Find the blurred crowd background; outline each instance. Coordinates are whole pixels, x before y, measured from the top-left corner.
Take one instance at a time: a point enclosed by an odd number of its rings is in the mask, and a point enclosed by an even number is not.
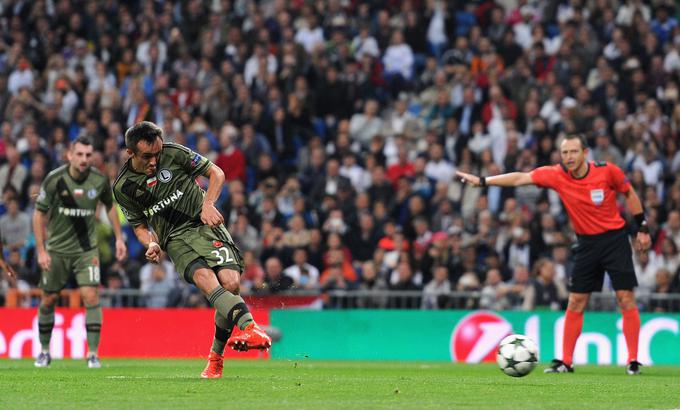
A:
[[[643,201],[653,237],[652,251],[633,257],[642,293],[679,293],[680,239],[680,46],[679,7],[671,1],[615,0],[480,0],[476,1],[390,0],[233,0],[144,1],[6,0],[0,3],[0,229],[8,260],[20,274],[18,281],[0,276],[0,300],[7,289],[36,287],[39,277],[31,225],[35,196],[46,173],[64,163],[68,142],[82,134],[95,142],[94,165],[113,180],[126,157],[123,132],[139,120],[150,120],[164,128],[166,140],[186,145],[218,164],[228,177],[218,204],[248,264],[242,278],[243,293],[267,294],[297,289],[323,293],[332,290],[425,290],[413,307],[446,308],[450,291],[480,291],[474,306],[495,309],[564,309],[570,272],[570,246],[576,240],[556,193],[534,187],[473,189],[452,180],[456,170],[488,175],[530,169],[560,161],[556,143],[564,133],[585,133],[592,159],[611,161],[623,169]],[[101,238],[102,286],[109,289],[142,289],[147,306],[202,306],[206,301],[191,288],[180,283],[172,264],[148,265],[129,225],[125,227],[131,257],[123,264],[113,261],[110,229],[104,218],[97,228]],[[378,296],[362,300],[361,307],[383,307],[392,302]],[[107,301],[114,307],[134,303],[121,296]],[[646,310],[665,310],[667,306],[649,305]]]

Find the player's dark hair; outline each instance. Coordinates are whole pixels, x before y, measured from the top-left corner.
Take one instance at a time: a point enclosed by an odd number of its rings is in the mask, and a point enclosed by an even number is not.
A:
[[[86,146],[90,146],[93,144],[91,139],[87,136],[81,135],[82,136],[78,136],[71,144],[71,147],[74,147],[76,143],[77,144],[81,144]]]
[[[147,121],[143,121],[134,125],[127,130],[125,134],[125,141],[126,147],[134,152],[137,152],[137,145],[140,141],[144,141],[150,144],[154,144],[158,138],[163,138],[163,133],[162,129],[152,122]]]
[[[563,137],[563,141],[566,140],[570,140],[577,139],[580,141],[582,149],[584,149],[584,150],[588,148],[587,141],[585,135],[581,134],[568,134]]]

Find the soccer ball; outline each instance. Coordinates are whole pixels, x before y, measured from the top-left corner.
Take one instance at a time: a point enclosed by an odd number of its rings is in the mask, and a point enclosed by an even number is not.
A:
[[[510,376],[515,377],[523,377],[530,373],[536,366],[538,359],[538,351],[536,343],[531,339],[526,336],[518,334],[514,334],[506,337],[500,342],[496,359],[501,371]]]

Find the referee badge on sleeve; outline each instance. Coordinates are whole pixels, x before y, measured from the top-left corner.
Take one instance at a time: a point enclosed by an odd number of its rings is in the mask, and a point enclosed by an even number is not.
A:
[[[590,193],[591,199],[596,206],[600,206],[604,200],[604,190],[602,189],[594,189],[596,190],[591,190]]]

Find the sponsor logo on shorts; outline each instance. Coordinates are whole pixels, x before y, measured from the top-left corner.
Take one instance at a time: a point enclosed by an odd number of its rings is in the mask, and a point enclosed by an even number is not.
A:
[[[213,246],[217,248],[222,247],[223,243],[220,241],[216,241],[218,240],[214,241],[213,242]]]
[[[163,183],[167,183],[171,180],[173,175],[171,171],[167,169],[161,169],[158,175],[158,179]]]

